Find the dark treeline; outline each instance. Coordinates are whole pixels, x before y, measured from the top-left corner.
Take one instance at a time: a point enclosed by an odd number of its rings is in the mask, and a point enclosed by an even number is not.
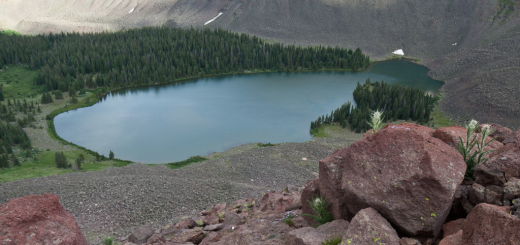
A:
[[[36,114],[41,112],[40,107],[35,105],[33,101],[29,103],[24,99],[21,103],[20,100],[12,100],[8,99],[7,102],[0,103],[0,153],[3,153],[6,149],[8,153],[12,152],[11,148],[15,145],[18,145],[24,149],[31,149],[31,142],[25,131],[21,129],[36,121],[35,116]],[[16,119],[15,113],[18,112],[23,114]]]
[[[369,78],[362,86],[359,82],[353,93],[353,96],[357,106],[353,106],[350,101],[328,114],[324,115],[311,123],[311,133],[322,124],[327,123],[338,122],[344,127],[350,124],[351,129],[358,133],[365,132],[371,128],[369,124],[372,112],[378,110],[383,112],[384,122],[399,120],[413,120],[420,124],[428,124],[431,119],[431,114],[438,97],[426,94],[418,88],[408,87],[396,84],[390,85],[384,82],[371,82]]]
[[[277,43],[268,43],[254,36],[239,34],[220,29],[185,29],[162,27],[148,27],[124,31],[89,34],[68,33],[31,36],[24,36],[0,34],[0,68],[10,64],[26,64],[31,69],[39,69],[37,84],[45,86],[47,91],[59,90],[63,92],[68,91],[72,88],[78,91],[86,88],[109,87],[113,89],[150,84],[160,84],[187,78],[254,71],[293,71],[300,70],[343,69],[362,70],[369,64],[369,57],[363,54],[359,48],[355,50],[340,48],[322,47],[299,47],[292,45],[287,46]]]

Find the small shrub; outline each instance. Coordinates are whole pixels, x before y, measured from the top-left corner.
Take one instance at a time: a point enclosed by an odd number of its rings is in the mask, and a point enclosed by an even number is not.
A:
[[[322,245],[337,245],[341,243],[342,242],[342,238],[340,237],[336,237],[334,238],[333,238],[326,240],[323,242],[322,241]]]
[[[104,245],[112,245],[113,243],[113,237],[105,237],[103,241]]]
[[[282,220],[282,222],[283,222],[292,227],[294,227],[294,222],[291,220],[296,217],[295,216],[291,214],[289,216]]]
[[[318,197],[316,197],[313,201],[307,200],[311,207],[316,213],[317,215],[306,214],[302,214],[302,216],[310,217],[315,219],[319,224],[320,225],[333,221],[331,213],[328,211],[330,204],[331,203],[327,203],[326,199],[321,196]]]
[[[195,221],[196,225],[200,227],[204,226],[204,220],[202,219],[198,219],[200,220]]]
[[[272,234],[274,235],[270,235],[267,239],[272,239],[276,237],[276,235]]]

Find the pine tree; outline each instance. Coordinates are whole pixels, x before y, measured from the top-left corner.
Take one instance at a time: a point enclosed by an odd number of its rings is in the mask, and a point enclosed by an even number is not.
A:
[[[110,160],[114,159],[114,154],[110,149],[109,158]]]
[[[20,162],[19,161],[15,155],[13,154],[11,154],[11,160],[14,166],[21,166]]]

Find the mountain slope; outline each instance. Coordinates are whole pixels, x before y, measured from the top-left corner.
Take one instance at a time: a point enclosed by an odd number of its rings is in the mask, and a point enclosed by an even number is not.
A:
[[[0,5],[0,28],[11,29],[30,34],[65,31],[78,31],[83,32],[124,29],[152,25],[163,25],[185,27],[203,27],[206,22],[222,12],[221,16],[206,26],[210,28],[218,27],[251,34],[270,40],[300,45],[326,45],[353,48],[359,47],[374,59],[380,59],[391,56],[391,52],[402,48],[407,56],[420,59],[432,70],[431,76],[447,82],[442,107],[450,116],[460,121],[473,117],[485,122],[497,122],[516,128],[520,127],[520,105],[514,94],[520,94],[519,71],[520,22],[519,13],[520,0],[453,0],[431,1],[391,0],[353,0],[349,1],[331,0],[160,0],[153,1],[137,0],[55,0],[41,1],[17,0],[1,0]]]

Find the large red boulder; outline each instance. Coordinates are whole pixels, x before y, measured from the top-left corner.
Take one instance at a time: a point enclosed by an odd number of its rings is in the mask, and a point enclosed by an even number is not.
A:
[[[343,173],[343,168],[345,164],[345,160],[344,156],[348,149],[349,148],[343,148],[338,150],[331,155],[319,162],[319,189],[321,194],[330,204],[329,212],[331,212],[333,219],[342,219],[349,220],[354,216],[349,213],[346,202],[347,200],[343,198],[344,192],[341,186],[342,175]]]
[[[44,195],[31,195],[10,200],[5,204],[0,205],[0,243],[6,245],[29,244],[60,244],[64,245],[75,244],[77,245],[88,244],[86,239],[78,226],[74,217],[70,214],[60,205],[58,195],[46,194]]]
[[[466,128],[458,126],[452,126],[448,127],[439,128],[434,132],[433,136],[440,139],[447,144],[451,146],[456,150],[460,142],[460,138],[462,138],[463,142],[466,143],[466,136],[467,132]],[[484,151],[492,150],[496,150],[504,146],[502,143],[494,139],[491,143],[484,148]],[[472,137],[476,137],[477,141],[481,142],[482,136],[480,133],[474,133]],[[488,142],[493,139],[491,136],[488,136],[484,142]],[[477,148],[476,145],[470,153],[473,154]],[[489,153],[483,156],[487,157],[491,154]]]
[[[440,140],[431,136],[419,128],[401,127],[387,127],[352,144],[344,154],[345,162],[343,169],[342,187],[345,192],[344,198],[350,212],[356,214],[359,210],[369,207],[374,208],[393,225],[409,236],[416,236],[433,237],[438,234],[450,210],[454,195],[459,185],[463,181],[466,165],[460,153]]]
[[[506,180],[508,180],[513,177],[520,178],[520,145],[514,144],[509,144],[494,152],[493,152],[488,160],[485,164],[488,168],[498,170],[504,172]]]
[[[462,245],[487,244],[520,244],[520,219],[497,206],[483,203],[476,206],[464,221],[462,239]]]

